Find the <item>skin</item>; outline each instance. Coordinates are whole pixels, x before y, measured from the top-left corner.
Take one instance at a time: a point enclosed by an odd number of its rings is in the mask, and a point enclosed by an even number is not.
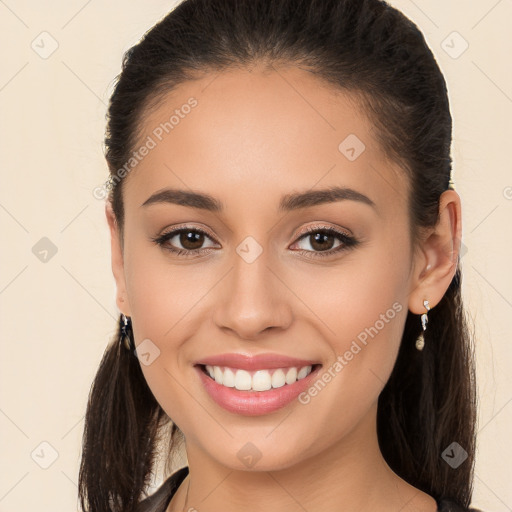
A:
[[[397,165],[387,160],[376,142],[373,126],[348,93],[333,90],[305,71],[291,67],[265,71],[257,65],[250,69],[226,71],[181,84],[142,120],[140,142],[193,95],[199,103],[126,177],[123,190],[125,218],[123,243],[109,202],[105,209],[111,232],[112,268],[117,284],[117,307],[132,319],[136,345],[149,338],[161,354],[142,371],[158,402],[184,433],[190,472],[166,510],[237,511],[249,508],[254,511],[358,511],[436,511],[435,500],[398,477],[385,462],[378,446],[376,428],[377,400],[394,366],[407,313],[424,314],[423,299],[435,307],[446,291],[455,272],[461,234],[460,199],[455,191],[447,191],[441,196],[439,224],[422,232],[417,247],[411,243],[407,201],[408,181]],[[325,369],[349,349],[356,336],[374,323],[396,303],[403,307],[308,405],[296,401],[273,413],[251,417],[231,413],[218,406],[205,391],[193,365],[199,358],[229,352],[252,354],[271,352],[320,361]],[[276,211],[281,195],[335,185],[349,187],[370,197],[375,207],[350,199],[285,213]],[[150,239],[185,223],[190,228],[204,228],[213,238],[204,238],[202,255],[190,258],[174,255]],[[224,211],[215,213],[169,203],[140,207],[149,196],[165,186],[208,193],[224,203]],[[304,229],[321,225],[350,233],[360,244],[322,259],[312,237],[299,238]],[[349,134],[355,134],[367,147],[355,161],[349,161],[337,148]],[[235,249],[249,235],[262,247],[263,253],[249,265]],[[262,457],[252,468],[245,467],[236,454],[249,441],[257,447]],[[177,236],[171,242],[177,248],[189,248]],[[335,237],[326,248],[334,250],[342,243]]]

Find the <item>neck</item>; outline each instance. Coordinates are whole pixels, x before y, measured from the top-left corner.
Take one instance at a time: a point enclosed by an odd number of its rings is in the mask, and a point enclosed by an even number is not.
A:
[[[408,484],[391,470],[382,456],[378,443],[376,429],[376,406],[372,414],[365,418],[355,429],[336,445],[326,450],[285,469],[273,471],[243,471],[229,468],[219,464],[196,446],[187,444],[189,474],[170,503],[168,512],[189,511],[212,512],[237,512],[250,509],[255,512],[339,511],[348,512],[397,512],[434,512],[438,509],[434,499]]]

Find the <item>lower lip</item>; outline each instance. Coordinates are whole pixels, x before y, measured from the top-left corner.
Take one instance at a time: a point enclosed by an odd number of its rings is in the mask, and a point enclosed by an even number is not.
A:
[[[254,416],[268,414],[284,407],[295,399],[311,385],[311,381],[316,377],[321,366],[317,367],[306,377],[291,384],[266,391],[243,391],[223,386],[219,384],[202,370],[201,366],[195,367],[206,390],[212,399],[220,406],[226,410],[233,413],[248,416]]]

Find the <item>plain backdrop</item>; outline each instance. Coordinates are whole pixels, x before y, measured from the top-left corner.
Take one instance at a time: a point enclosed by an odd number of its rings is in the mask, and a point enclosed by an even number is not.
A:
[[[106,106],[125,51],[174,6],[174,1],[154,0],[70,0],[66,1],[0,0],[0,161],[1,177],[0,200],[1,247],[0,256],[0,318],[1,340],[0,365],[0,512],[28,511],[51,512],[78,510],[76,483],[87,394],[105,346],[113,334],[118,311],[115,304],[115,284],[111,273],[109,235],[104,215],[104,201],[95,198],[92,191],[108,177],[102,151]],[[488,512],[512,511],[511,434],[512,418],[512,279],[510,268],[512,257],[512,174],[510,165],[512,100],[511,34],[512,4],[511,0],[394,0],[390,3],[399,8],[421,28],[447,80],[454,123],[453,153],[456,189],[463,198],[463,263],[465,301],[475,325],[480,405],[478,449],[473,504]]]

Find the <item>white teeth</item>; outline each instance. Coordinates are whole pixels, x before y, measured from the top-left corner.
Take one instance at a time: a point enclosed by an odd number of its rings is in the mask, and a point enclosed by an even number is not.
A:
[[[235,375],[233,371],[229,368],[226,368],[223,375],[223,380],[222,385],[226,386],[227,387],[235,387]]]
[[[223,373],[220,367],[214,367],[214,378],[217,383],[222,384],[223,382]]]
[[[271,389],[272,387],[271,377],[269,372],[264,370],[259,370],[261,371],[256,371],[252,378],[252,389],[256,391],[263,391]]]
[[[300,380],[304,378],[309,374],[311,370],[311,366],[309,366],[301,368],[297,375],[297,380]]]
[[[289,369],[286,374],[286,382],[287,384],[291,384],[295,382],[297,379],[297,368],[293,367]]]
[[[251,388],[251,377],[250,373],[244,370],[240,369],[236,371],[235,378],[235,388],[239,390],[250,390]]]
[[[228,387],[235,388],[242,391],[264,391],[280,387],[291,384],[306,377],[312,372],[312,365],[305,366],[298,369],[297,367],[283,368],[272,370],[266,370],[264,369],[251,372],[244,370],[225,367],[206,365],[206,372],[219,384]]]
[[[282,369],[278,369],[273,373],[271,382],[272,388],[278,388],[284,386],[286,383],[286,377],[284,372]]]

